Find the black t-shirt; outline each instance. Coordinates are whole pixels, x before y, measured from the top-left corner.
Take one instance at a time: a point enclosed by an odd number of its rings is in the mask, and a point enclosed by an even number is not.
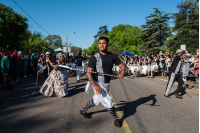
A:
[[[82,66],[82,61],[86,59],[87,58],[85,58],[81,56],[78,56],[73,59],[77,59],[76,67],[77,66]]]
[[[119,66],[117,65],[121,64],[121,62],[117,55],[113,54],[109,52],[105,55],[100,54],[102,62],[102,66],[103,70],[104,73],[111,74],[112,72],[113,64],[115,64],[115,66]],[[97,72],[96,69],[96,57],[93,55],[92,55],[88,64],[88,67],[93,68],[94,71]],[[112,77],[108,76],[104,76],[105,82],[105,83],[109,83],[110,82],[110,78]],[[92,72],[93,79],[96,81],[98,81],[98,76],[97,74],[93,74]]]
[[[181,56],[175,56],[175,57],[171,65],[171,67],[169,72],[172,73],[173,72],[174,73],[180,60],[181,60],[180,57]],[[181,68],[181,65],[180,66]],[[179,70],[180,72],[180,69]]]

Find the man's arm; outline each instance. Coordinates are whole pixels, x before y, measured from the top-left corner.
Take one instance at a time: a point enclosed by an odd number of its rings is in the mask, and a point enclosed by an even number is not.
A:
[[[46,69],[46,64],[41,70],[37,71],[38,75],[40,72],[41,71],[42,71]]]
[[[88,79],[94,88],[97,94],[101,94],[102,93],[101,89],[95,82],[92,76],[92,73],[91,72],[87,72],[86,75],[88,78]],[[87,67],[87,71],[93,71],[93,68]]]
[[[190,58],[191,56],[182,55],[181,54],[180,59],[185,58]]]
[[[119,73],[117,77],[119,78],[117,79],[123,79],[124,73],[125,75],[126,68],[124,64],[122,63],[117,66],[121,69],[121,73]]]

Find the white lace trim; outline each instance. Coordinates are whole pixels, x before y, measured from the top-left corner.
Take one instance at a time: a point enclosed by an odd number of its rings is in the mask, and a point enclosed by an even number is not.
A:
[[[45,82],[46,84],[52,88],[59,88],[67,86],[67,84],[63,85],[64,86],[54,86],[54,87],[50,85],[46,80]]]
[[[68,84],[66,84],[62,86],[54,86],[54,88],[59,87],[57,88],[64,87]]]
[[[53,79],[57,79],[59,78],[54,78],[54,77],[51,73],[50,75]]]

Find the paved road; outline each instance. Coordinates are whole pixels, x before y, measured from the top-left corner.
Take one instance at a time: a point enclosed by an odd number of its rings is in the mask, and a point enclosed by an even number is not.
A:
[[[96,106],[87,111],[92,115],[92,119],[88,120],[79,114],[80,109],[92,98],[93,93],[87,94],[84,90],[87,80],[86,76],[81,77],[81,82],[77,84],[76,81],[76,77],[73,76],[68,79],[70,84],[69,91],[69,96],[64,98],[52,97],[46,97],[40,94],[41,93],[34,94],[36,80],[32,80],[20,85],[16,86],[14,90],[10,91],[0,91],[0,126],[1,124],[0,133],[7,133],[17,132],[22,133],[42,133],[46,132],[51,133],[67,133],[65,132],[81,133],[85,132],[90,133],[96,132],[101,133],[121,133],[130,130],[136,133],[157,133],[182,132],[199,133],[199,94],[198,90],[189,90],[193,98],[189,98],[186,94],[182,99],[178,99],[174,96],[170,99],[163,97],[167,81],[157,79],[150,79],[143,77],[138,77],[133,80],[129,80],[123,79],[124,80],[113,79],[111,82],[110,91],[116,103],[118,113],[124,114],[121,120],[123,123],[123,128],[114,127],[113,118],[105,109],[102,105]],[[43,84],[44,79],[40,79],[38,83],[39,88]],[[177,85],[175,83],[171,91],[172,92],[176,89]]]

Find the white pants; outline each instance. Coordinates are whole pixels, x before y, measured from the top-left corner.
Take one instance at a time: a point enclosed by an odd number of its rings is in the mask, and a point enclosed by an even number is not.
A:
[[[77,75],[77,80],[80,80],[81,72],[82,71],[76,71]],[[76,69],[81,69],[83,67],[79,66],[76,66]]]
[[[102,88],[102,94],[98,95],[100,94],[97,94],[95,90],[94,89],[94,88],[93,87],[94,92],[93,99],[93,101],[95,105],[99,105],[100,103],[106,108],[112,108],[114,106],[114,102],[109,94],[109,89],[110,83],[105,84],[107,85],[107,93],[105,93],[105,92]],[[99,86],[101,85],[97,84],[99,83],[95,81],[95,83]]]

